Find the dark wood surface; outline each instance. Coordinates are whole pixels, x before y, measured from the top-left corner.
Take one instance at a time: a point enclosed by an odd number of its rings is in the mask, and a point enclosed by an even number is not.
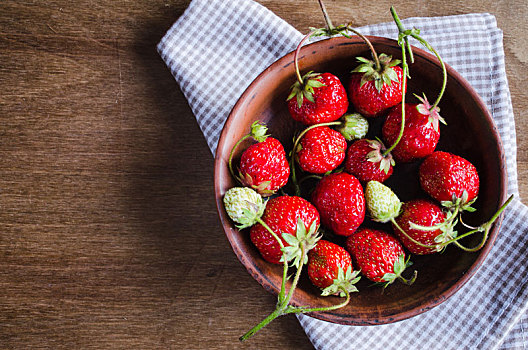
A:
[[[0,348],[13,349],[43,348],[64,349],[230,349],[234,348],[275,349],[311,349],[311,345],[293,315],[277,320],[246,344],[239,344],[236,338],[271,311],[276,300],[253,280],[235,257],[225,237],[216,212],[213,189],[213,158],[182,94],[154,47],[190,1],[6,1],[0,2],[0,132],[0,330]],[[525,72],[528,67],[528,7],[524,0],[498,1],[387,2],[335,0],[326,3],[335,23],[350,22],[359,25],[390,20],[389,5],[395,5],[401,17],[445,15],[487,11],[494,14],[505,35],[506,64],[517,124],[518,158],[521,198],[528,199],[528,137],[528,94],[525,89]],[[316,0],[269,0],[259,1],[304,33],[309,26],[323,25]]]

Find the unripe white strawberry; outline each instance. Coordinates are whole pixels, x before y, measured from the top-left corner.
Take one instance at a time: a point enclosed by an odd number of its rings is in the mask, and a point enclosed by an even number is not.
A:
[[[265,204],[261,196],[257,192],[250,188],[246,187],[235,187],[228,190],[225,194],[223,200],[226,211],[231,219],[238,224],[241,224],[236,226],[240,229],[252,226],[257,222],[257,219],[261,217],[265,208]]]
[[[373,220],[380,222],[385,223],[398,216],[402,205],[396,194],[388,187],[377,181],[369,181],[366,186],[365,195],[367,208]]]

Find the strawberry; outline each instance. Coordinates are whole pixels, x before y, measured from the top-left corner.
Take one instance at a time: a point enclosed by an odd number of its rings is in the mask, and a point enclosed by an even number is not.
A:
[[[459,156],[447,152],[437,151],[427,157],[421,165],[419,169],[419,178],[422,189],[432,197],[447,207],[452,208],[456,207],[463,210],[473,210],[470,206],[476,199],[479,189],[479,177],[475,166],[465,159]]]
[[[387,186],[377,181],[369,181],[366,186],[365,191],[366,206],[373,221],[384,223],[394,220],[399,215],[401,208],[401,202],[396,194]]]
[[[245,150],[241,157],[239,175],[239,179],[244,186],[251,187],[264,196],[269,196],[285,185],[288,181],[290,170],[284,149],[281,143],[276,138],[268,137],[263,141],[252,145]]]
[[[314,206],[309,202],[300,197],[290,196],[280,196],[269,200],[262,217],[262,221],[281,238],[285,247],[291,246],[285,239],[285,233],[296,237],[299,230],[304,233],[308,232],[308,236],[315,237],[315,232],[319,226],[320,220],[319,214]],[[257,248],[264,259],[271,263],[280,264],[283,253],[279,243],[265,227],[261,224],[257,223],[250,229],[250,239]]]
[[[322,295],[328,295],[333,294],[339,291],[339,283],[343,283],[344,272],[350,275],[346,280],[351,281],[351,276],[356,277],[358,272],[352,274],[353,268],[350,254],[341,246],[325,240],[319,240],[316,245],[308,254],[308,261],[307,270],[310,281],[316,286],[324,290]],[[349,284],[351,288],[347,291],[358,291],[353,285],[358,279]],[[338,284],[333,287],[334,283]]]
[[[381,142],[374,140],[360,139],[351,144],[348,149],[345,164],[345,171],[357,177],[360,181],[365,183],[372,180],[383,182],[392,175],[394,162],[390,153],[384,156],[385,147]]]
[[[421,103],[419,104],[405,104],[405,126],[403,134],[396,147],[391,152],[397,162],[410,162],[430,155],[435,149],[440,137],[439,121],[445,124],[445,120],[439,115],[439,108],[436,107],[430,111],[431,107],[424,94],[424,98],[417,97]],[[401,106],[397,105],[391,109],[382,128],[382,132],[384,143],[392,145],[397,141],[400,132],[402,120],[402,111]]]
[[[372,281],[385,284],[386,285],[393,283],[397,278],[408,284],[412,284],[416,276],[416,272],[412,279],[408,280],[404,279],[401,275],[404,270],[410,265],[409,260],[405,261],[405,254],[403,248],[396,238],[383,231],[365,228],[361,228],[346,239],[346,248],[350,253],[356,265],[360,270],[362,274]]]
[[[335,173],[323,177],[316,186],[311,198],[312,202],[319,211],[322,223],[339,235],[347,236],[353,233],[359,226],[363,222],[365,214],[365,202],[363,190],[359,181],[353,176],[347,173]]]
[[[305,135],[301,138],[300,142],[296,150],[296,157],[300,168],[304,171],[317,174],[322,174],[335,169],[343,162],[347,145],[345,137],[338,132],[326,126],[321,126],[308,130]]]
[[[265,209],[265,203],[260,195],[255,191],[247,187],[233,187],[226,191],[223,201],[225,209],[228,215],[237,224],[236,226],[240,229],[250,227],[256,223],[261,217]]]
[[[349,104],[346,91],[339,79],[334,75],[330,73],[316,73],[310,72],[302,77],[302,81],[297,81],[292,85],[291,92],[287,99],[289,112],[293,119],[306,125],[310,125],[334,121],[340,118],[347,110]]]
[[[341,117],[341,124],[335,128],[344,136],[347,141],[352,141],[357,139],[361,139],[365,137],[368,131],[369,125],[367,120],[362,116],[358,113],[348,113]]]
[[[426,245],[433,246],[445,240],[449,234],[447,230],[443,230],[441,224],[446,222],[446,215],[439,206],[430,200],[422,199],[414,199],[403,204],[401,214],[395,219],[397,226],[393,222],[393,227],[395,234],[400,240],[403,245],[413,254],[421,255],[434,253],[442,249],[440,245],[438,248],[428,248],[411,241],[408,237],[409,236],[414,240]],[[417,225],[428,228],[428,230],[424,230],[417,227]],[[436,229],[431,229],[435,227],[439,227]]]
[[[396,105],[402,101],[402,90],[403,72],[401,67],[397,66],[401,60],[392,60],[391,56],[381,54],[378,60],[372,61],[359,56],[357,60],[362,63],[352,71],[352,75],[349,84],[349,99],[356,111],[367,117],[375,117],[381,114],[389,108]]]

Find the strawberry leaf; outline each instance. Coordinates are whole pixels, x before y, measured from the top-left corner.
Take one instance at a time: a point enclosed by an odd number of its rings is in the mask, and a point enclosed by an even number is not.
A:
[[[287,233],[281,233],[282,237],[286,243],[287,243],[291,246],[293,246],[297,244],[297,238],[291,234]]]
[[[299,268],[308,261],[308,251],[313,248],[321,237],[317,232],[317,224],[315,219],[310,225],[308,232],[302,219],[298,217],[297,223],[296,234],[294,235],[287,233],[282,233],[282,237],[288,245],[282,249],[283,255],[280,261],[292,262],[291,265]]]
[[[314,103],[314,99],[313,95],[314,91],[314,88],[320,88],[326,85],[318,79],[320,79],[320,74],[310,71],[302,77],[302,83],[297,81],[292,85],[290,93],[287,98],[287,101],[291,100],[295,95],[297,102],[298,108],[301,108],[305,98],[310,102]]]
[[[342,268],[343,267],[339,266],[338,271],[338,275],[331,285],[322,290],[322,296],[334,295],[339,293],[342,298],[346,296],[345,290],[349,293],[354,292],[358,292],[358,288],[354,285],[362,278],[358,276],[360,271],[354,271],[353,273],[350,264],[347,268],[346,274]]]
[[[298,108],[301,108],[303,101],[303,94],[301,93],[296,93],[296,97]]]
[[[266,139],[269,135],[266,134],[267,130],[267,126],[259,121],[257,119],[251,126],[251,136],[258,142],[262,142],[266,140]]]
[[[360,57],[356,57],[356,60],[362,63],[370,64],[372,61],[366,58],[362,57],[358,56]]]

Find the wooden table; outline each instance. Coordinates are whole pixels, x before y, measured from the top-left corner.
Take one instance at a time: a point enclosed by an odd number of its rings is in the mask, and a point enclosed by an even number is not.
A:
[[[57,349],[229,349],[235,348],[306,349],[312,348],[294,316],[280,318],[246,344],[239,345],[237,337],[272,311],[276,299],[251,278],[232,252],[218,221],[213,194],[213,158],[182,94],[155,49],[155,44],[189,4],[189,0],[145,1],[10,1],[0,1],[0,132],[0,340],[0,349],[52,348]],[[488,11],[495,15],[505,35],[506,64],[517,124],[518,162],[522,199],[528,199],[528,137],[528,97],[525,74],[528,69],[528,7],[525,0],[503,1],[417,1],[412,6],[401,0],[389,2],[334,0],[326,3],[335,23],[350,22],[360,25],[390,20],[389,5],[394,4],[401,17],[446,15]],[[324,25],[316,0],[263,0],[259,1],[304,33],[308,27]]]

